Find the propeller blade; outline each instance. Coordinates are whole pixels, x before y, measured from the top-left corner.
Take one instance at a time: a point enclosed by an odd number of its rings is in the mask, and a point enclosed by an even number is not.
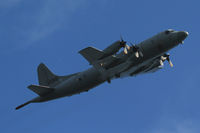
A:
[[[165,53],[163,59],[166,59],[168,62],[171,68],[172,66],[173,68],[173,64],[169,57],[170,55],[168,52],[166,55]],[[161,58],[162,58],[162,57],[161,56]]]
[[[140,56],[138,51],[136,52],[135,53],[136,58],[140,58],[138,57]]]
[[[130,50],[130,46],[126,44],[125,47],[128,49],[126,50]]]
[[[131,43],[133,51],[134,53],[135,51],[135,55],[137,58],[142,57],[143,57],[143,53],[140,51],[138,46],[136,45],[134,45]]]
[[[128,54],[128,51],[126,47],[124,49],[124,53],[127,54]]]
[[[173,64],[171,60],[168,60],[168,61],[170,65],[170,67],[173,67]]]
[[[135,43],[134,45],[132,42],[128,42],[131,44],[131,47],[134,47]]]
[[[161,55],[161,60],[165,61],[167,58],[168,57],[162,56]]]
[[[126,54],[128,54],[129,49],[130,51],[130,46],[126,44],[125,43],[124,52]]]
[[[120,40],[123,41],[123,38],[121,34],[120,36]]]
[[[124,41],[122,36],[120,34],[120,44],[122,47],[126,47],[126,41]]]
[[[160,60],[160,66],[163,66],[164,64],[162,60]]]
[[[140,50],[139,53],[140,57],[143,57],[143,54]]]
[[[169,57],[171,55],[167,54],[166,55],[166,59],[168,62],[171,68],[172,66],[173,68],[173,64]]]

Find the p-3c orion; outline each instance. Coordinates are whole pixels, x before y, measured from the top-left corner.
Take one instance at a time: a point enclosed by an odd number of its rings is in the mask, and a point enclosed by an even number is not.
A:
[[[130,76],[134,76],[139,74],[148,73],[154,72],[162,68],[164,61],[168,61],[171,67],[174,67],[169,57],[170,55],[166,52],[182,43],[186,38],[188,36],[188,32],[184,31],[175,31],[171,29],[168,29],[138,44],[132,44],[129,46],[121,37],[121,40],[115,42],[103,50],[100,50],[93,47],[88,47],[78,52],[89,62],[92,67],[84,71],[65,76],[58,76],[54,74],[42,63],[38,66],[37,70],[38,74],[39,85],[29,85],[28,88],[39,95],[35,98],[15,108],[18,109],[30,103],[34,103],[43,102],[62,97],[67,96],[71,96],[82,92],[86,92],[91,89],[105,82],[111,83],[111,80],[124,77]],[[121,47],[124,49],[120,52]]]

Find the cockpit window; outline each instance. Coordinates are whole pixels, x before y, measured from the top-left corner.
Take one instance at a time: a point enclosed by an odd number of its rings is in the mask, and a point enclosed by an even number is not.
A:
[[[165,31],[165,34],[168,34],[174,31],[175,30],[169,29]]]

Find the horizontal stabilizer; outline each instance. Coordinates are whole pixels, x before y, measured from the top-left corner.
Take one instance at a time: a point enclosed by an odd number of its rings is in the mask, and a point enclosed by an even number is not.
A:
[[[27,87],[29,88],[29,89],[36,93],[40,96],[45,96],[45,95],[50,93],[54,91],[54,89],[47,86],[41,86],[35,85],[31,85]]]
[[[95,61],[96,61],[100,58],[105,54],[104,52],[93,47],[88,47],[78,52],[91,64]]]

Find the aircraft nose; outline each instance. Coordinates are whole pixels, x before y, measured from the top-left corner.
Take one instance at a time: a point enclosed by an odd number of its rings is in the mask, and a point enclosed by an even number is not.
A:
[[[182,41],[186,39],[186,37],[190,34],[186,31],[179,31],[178,33],[178,37],[179,39],[178,40]]]
[[[183,36],[186,38],[189,34],[187,31],[183,31],[184,36],[183,34]]]

